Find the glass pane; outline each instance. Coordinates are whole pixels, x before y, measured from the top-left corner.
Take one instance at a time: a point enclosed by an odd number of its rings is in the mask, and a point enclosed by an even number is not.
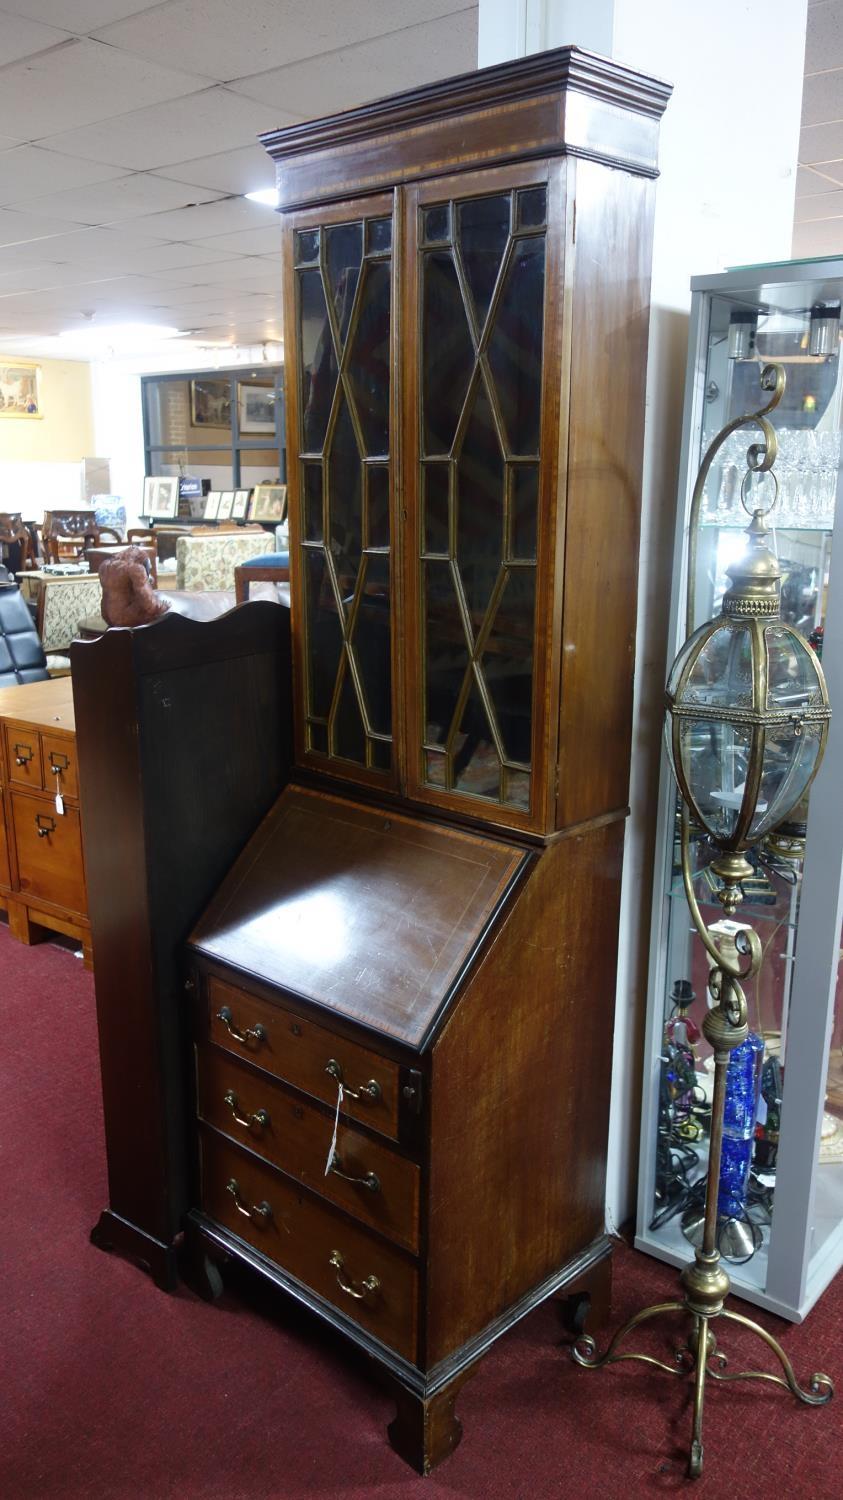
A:
[[[365,764],[365,734],[359,705],[350,670],[346,661],[339,703],[334,728],[334,753],[342,758],[351,760],[361,764]]]
[[[510,452],[521,457],[539,453],[544,289],[545,237],[538,236],[517,242],[510,262],[489,345],[489,358]]]
[[[504,770],[504,790],[503,799],[506,804],[514,806],[524,811],[529,811],[531,779],[529,773],[517,771]]]
[[[389,452],[390,330],[391,267],[389,262],[379,262],[366,266],[359,311],[353,335],[347,371],[357,415],[362,430],[366,454],[370,456],[386,456]]]
[[[443,752],[427,750],[424,755],[424,779],[427,784],[435,787],[446,788],[446,757]]]
[[[307,265],[318,261],[319,257],[320,232],[318,228],[313,230],[297,231],[294,238],[295,265]]]
[[[819,696],[818,678],[814,666],[815,659],[809,647],[779,626],[769,626],[765,629],[768,669],[768,707],[785,707],[795,709],[806,707],[814,696]]]
[[[347,609],[351,602],[360,562],[362,546],[362,479],[360,457],[347,404],[341,399],[337,420],[329,444],[329,524],[331,553],[342,597]]]
[[[476,681],[472,680],[472,685],[462,718],[459,735],[454,748],[454,780],[457,790],[499,801],[500,794],[500,763],[493,741],[488,718]]]
[[[189,450],[167,451],[152,451],[149,456],[149,471],[152,476],[171,477],[187,473],[210,481],[210,487],[215,490],[226,490],[234,488],[230,452],[206,452]]]
[[[516,465],[510,469],[510,555],[513,559],[535,561],[537,553],[538,491],[538,466]]]
[[[460,573],[476,634],[497,580],[504,550],[503,522],[504,514],[504,463],[485,386],[481,379],[475,385],[471,413],[463,440],[457,467],[457,554]]]
[[[813,774],[817,759],[821,738],[818,726],[806,726],[798,739],[794,739],[792,726],[788,724],[779,729],[768,730],[765,735],[761,782],[756,810],[750,828],[750,836],[755,839],[760,838],[784,819],[800,800]]]
[[[533,644],[536,576],[532,567],[508,570],[506,585],[481,662],[482,673],[495,711],[505,754],[509,760],[529,764],[531,760]]]
[[[735,707],[751,708],[753,699],[752,662],[752,642],[749,630],[741,625],[735,629],[724,626],[714,631],[701,649],[681,696],[683,702],[722,708]]]
[[[320,464],[304,464],[303,469],[303,533],[305,540],[316,541],[322,540],[323,530],[322,486],[322,470]]]
[[[510,195],[471,200],[461,203],[458,209],[458,238],[464,270],[473,302],[479,333],[484,326],[495,285],[509,238],[510,218]]]
[[[366,230],[367,253],[372,254],[389,252],[391,248],[392,236],[392,222],[390,218],[367,221]]]
[[[303,548],[305,596],[305,624],[308,649],[309,683],[308,712],[322,718],[327,718],[330,708],[342,651],[342,635],[337,614],[336,604],[327,571],[324,553],[319,549]]]
[[[447,562],[426,562],[424,566],[425,681],[426,707],[425,741],[432,745],[444,745],[468,665],[469,655],[450,567]]]
[[[327,753],[328,742],[327,727],[326,725],[311,722],[308,726],[308,748],[319,753]]]
[[[680,752],[686,777],[693,791],[702,814],[713,831],[721,838],[729,838],[734,831],[743,800],[752,732],[747,729],[717,720],[683,720],[680,727]]]
[[[206,378],[201,376],[194,379],[148,381],[144,382],[148,443],[152,446],[180,448],[203,443],[230,444],[231,414],[231,380],[225,377]]]
[[[543,186],[537,188],[521,190],[516,194],[516,214],[517,226],[522,229],[543,226],[546,222],[546,209],[547,189]]]
[[[389,472],[387,467],[368,465],[366,469],[368,493],[367,537],[366,542],[367,547],[384,548],[390,547]]]
[[[337,366],[320,270],[308,270],[299,275],[300,301],[300,347],[301,369],[302,435],[304,452],[320,453],[322,449],[337,378]]]
[[[424,538],[423,548],[426,553],[448,556],[450,552],[449,537],[449,465],[428,463],[423,468]]]
[[[256,453],[246,450],[240,450],[240,487],[250,488],[258,484],[280,484],[280,459],[277,450]]]
[[[390,581],[388,556],[384,554],[367,555],[363,593],[357,614],[352,639],[354,654],[364,693],[370,726],[376,733],[391,734]]]
[[[372,739],[370,745],[372,764],[374,768],[387,772],[391,769],[392,761],[392,746],[390,742]]]
[[[463,402],[475,364],[475,355],[453,260],[450,251],[437,251],[425,255],[423,265],[422,358],[423,451],[425,455],[442,455],[450,452]]]
[[[334,225],[325,230],[327,279],[334,305],[335,313],[340,332],[340,341],[344,343],[350,320],[363,254],[363,223]]]
[[[451,212],[449,203],[430,207],[423,211],[422,218],[422,233],[425,243],[432,244],[450,240],[450,216]]]

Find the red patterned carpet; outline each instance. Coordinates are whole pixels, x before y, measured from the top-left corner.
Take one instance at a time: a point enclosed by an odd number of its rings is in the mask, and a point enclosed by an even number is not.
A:
[[[685,1480],[683,1450],[688,1438],[689,1392],[684,1383],[631,1365],[591,1374],[572,1366],[551,1308],[538,1309],[492,1352],[458,1399],[465,1432],[461,1448],[426,1481],[415,1476],[393,1453],[384,1436],[393,1405],[362,1365],[303,1313],[278,1308],[270,1319],[253,1302],[228,1295],[218,1307],[208,1306],[186,1290],[166,1297],[136,1268],[89,1246],[88,1232],[106,1201],[91,977],[72,954],[57,947],[22,948],[0,927],[0,994],[2,1161],[2,1394],[0,1398],[0,1494],[13,1500],[55,1496],[65,1500],[253,1500],[474,1497],[526,1500],[589,1495],[611,1500],[678,1492],[740,1500],[788,1494],[806,1500],[840,1500],[843,1489],[843,1277],[800,1328],[770,1320],[803,1377],[818,1367],[837,1379],[839,1395],[824,1411],[801,1408],[784,1392],[751,1385],[713,1388],[707,1400],[706,1473],[698,1486]],[[617,1255],[614,1318],[624,1318],[643,1303],[674,1296],[675,1277],[668,1268],[622,1247]]]

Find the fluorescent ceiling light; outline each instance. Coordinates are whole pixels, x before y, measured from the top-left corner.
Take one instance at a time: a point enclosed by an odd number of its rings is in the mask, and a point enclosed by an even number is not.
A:
[[[107,343],[111,345],[122,345],[182,337],[186,335],[177,328],[163,325],[135,323],[101,325],[63,330],[58,337],[70,339],[89,338],[93,341]]]
[[[246,199],[274,208],[278,206],[279,202],[279,195],[276,187],[260,189],[245,194]]]

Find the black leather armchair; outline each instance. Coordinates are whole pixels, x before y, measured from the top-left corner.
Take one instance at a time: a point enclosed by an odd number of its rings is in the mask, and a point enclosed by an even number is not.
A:
[[[0,687],[4,687],[46,679],[49,675],[46,664],[46,658],[30,612],[17,586],[0,580]]]

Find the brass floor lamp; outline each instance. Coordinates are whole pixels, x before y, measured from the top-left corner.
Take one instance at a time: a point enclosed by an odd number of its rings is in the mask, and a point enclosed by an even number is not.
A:
[[[829,1376],[815,1372],[803,1388],[779,1342],[757,1323],[723,1305],[731,1287],[717,1247],[718,1209],[727,1076],[732,1051],[748,1038],[747,1005],[742,985],[760,971],[763,950],[755,931],[740,930],[731,951],[717,945],[702,916],[694,891],[690,847],[691,818],[712,849],[711,870],[721,883],[718,896],[725,915],[732,918],[742,898],[741,882],[754,872],[744,852],[785,820],[811,784],[824,753],[830,715],[826,686],[819,660],[799,633],[780,619],[780,567],[767,546],[766,511],[752,511],[745,555],[727,571],[733,584],[723,597],[721,613],[688,636],[670,672],[666,695],[666,735],[671,766],[683,800],[681,854],[684,888],[692,920],[712,962],[708,983],[711,1002],[701,1028],[714,1053],[714,1079],[702,1244],[680,1277],[683,1298],[643,1308],[615,1333],[602,1355],[589,1334],[577,1339],[571,1352],[576,1363],[591,1370],[619,1361],[641,1361],[676,1375],[691,1374],[694,1381],[693,1425],[688,1473],[697,1478],[703,1470],[703,1412],[706,1381],[761,1380],[781,1385],[806,1404],[823,1405],[835,1390]],[[764,439],[749,446],[741,494],[745,505],[753,474],[768,474],[776,497],[776,434],[767,417],[781,399],[786,384],[783,366],[768,364],[761,373],[761,388],[772,395],[759,411],[736,418],[717,435],[704,456],[693,494],[689,551],[689,582],[695,570],[696,522],[708,473],[716,454],[731,433],[754,424]],[[721,1318],[754,1332],[777,1358],[782,1374],[756,1370],[729,1373],[712,1326]],[[628,1335],[651,1319],[677,1312],[687,1316],[690,1328],[673,1365],[645,1353],[621,1349]]]

